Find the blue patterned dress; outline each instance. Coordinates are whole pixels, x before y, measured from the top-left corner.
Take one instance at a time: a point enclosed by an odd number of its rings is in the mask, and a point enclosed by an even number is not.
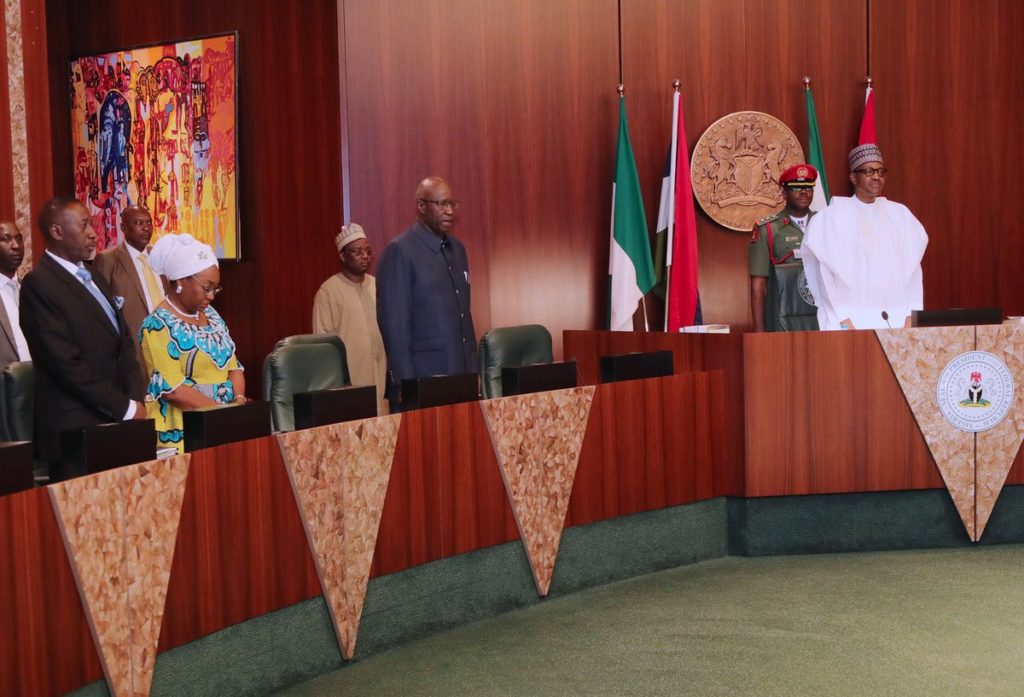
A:
[[[183,320],[169,310],[159,307],[144,320],[139,334],[143,357],[150,378],[146,394],[147,416],[156,420],[157,448],[174,447],[183,453],[184,439],[182,410],[166,400],[165,395],[184,384],[192,387],[221,404],[229,404],[235,400],[235,389],[228,376],[230,371],[243,369],[235,355],[235,345],[222,318],[213,308],[209,306],[203,311],[209,323],[202,328]]]

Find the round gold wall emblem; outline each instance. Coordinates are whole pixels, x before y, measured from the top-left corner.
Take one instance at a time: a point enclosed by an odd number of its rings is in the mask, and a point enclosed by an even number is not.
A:
[[[796,136],[783,122],[768,114],[752,111],[732,113],[718,120],[705,131],[695,147],[691,161],[691,177],[695,197],[703,209],[713,220],[730,229],[749,231],[757,220],[777,211],[785,204],[778,181],[780,174],[789,167],[804,161],[803,150]]]

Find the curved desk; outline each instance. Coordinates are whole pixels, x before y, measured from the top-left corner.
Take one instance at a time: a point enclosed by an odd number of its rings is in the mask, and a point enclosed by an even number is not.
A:
[[[565,332],[565,356],[578,359],[583,384],[595,382],[599,354],[673,348],[678,375],[596,387],[566,517],[566,529],[551,590],[555,595],[611,580],[728,554],[755,554],[969,544],[875,336],[869,332],[730,336]],[[277,441],[270,437],[199,451],[192,455],[168,586],[153,693],[170,693],[187,683],[193,694],[217,694],[231,685],[237,694],[293,682],[341,663],[319,598],[321,588]],[[374,554],[357,658],[417,636],[537,600],[480,403],[469,403],[403,414]],[[0,694],[61,694],[84,686],[95,695],[103,675],[47,491],[42,489],[0,498],[0,657]],[[203,660],[217,660],[219,643],[234,641],[232,651],[253,651],[248,672],[263,675],[261,685],[215,680]],[[1024,539],[1024,497],[1006,491],[986,534],[986,543]],[[304,641],[319,641],[320,661],[272,669],[264,665]],[[1024,473],[1016,461],[1007,483],[1020,484]]]

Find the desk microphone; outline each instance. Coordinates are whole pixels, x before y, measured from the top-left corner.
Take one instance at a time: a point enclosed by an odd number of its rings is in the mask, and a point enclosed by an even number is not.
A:
[[[881,313],[882,318],[886,323],[889,329],[892,329],[891,325],[889,322],[889,317],[887,311],[883,310]]]

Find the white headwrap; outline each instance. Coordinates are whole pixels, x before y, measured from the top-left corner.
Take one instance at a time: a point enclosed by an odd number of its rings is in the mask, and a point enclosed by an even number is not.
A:
[[[153,270],[173,281],[188,277],[212,266],[220,266],[211,247],[197,240],[188,233],[163,235],[154,245],[149,255],[150,263]]]

